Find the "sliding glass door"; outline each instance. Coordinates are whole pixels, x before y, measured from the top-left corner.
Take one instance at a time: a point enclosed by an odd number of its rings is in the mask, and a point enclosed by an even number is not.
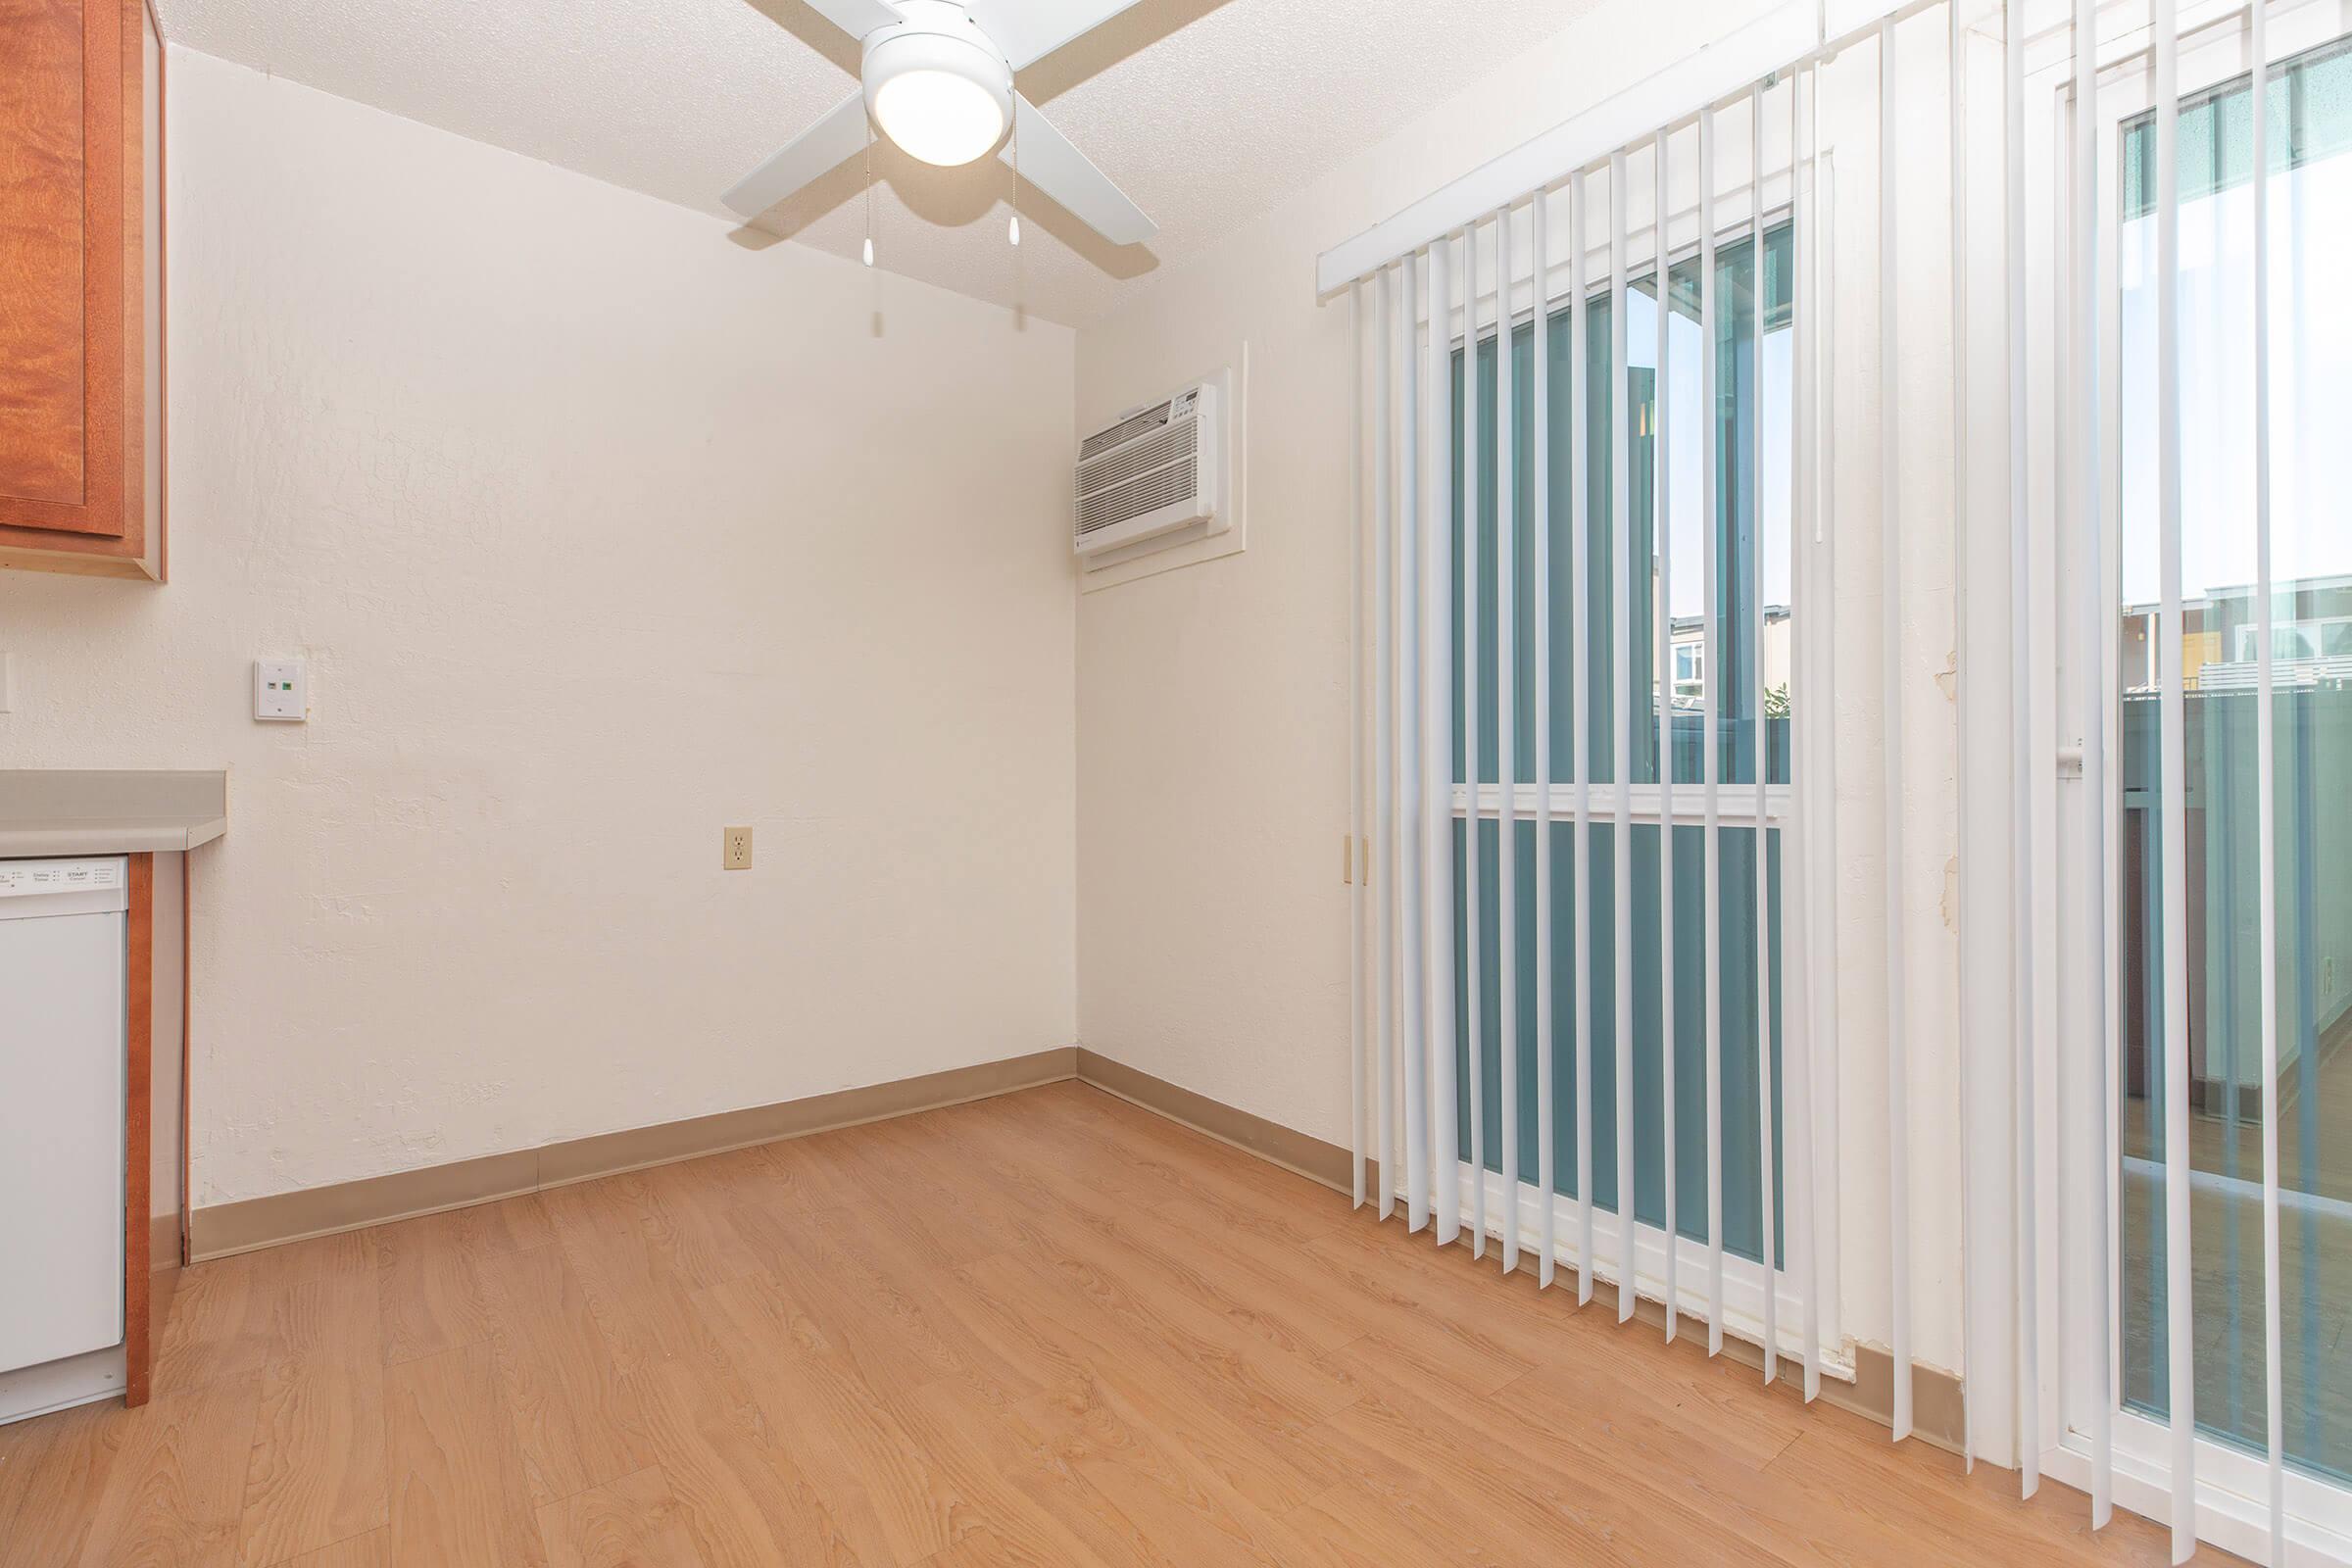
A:
[[[2116,332],[2119,356],[2120,1292],[2123,1400],[2157,1420],[2169,1418],[2165,1112],[2171,1096],[2186,1096],[2188,1109],[2194,1398],[2199,1433],[2260,1453],[2268,1447],[2263,1253],[2263,1119],[2275,1098],[2279,1157],[2283,1448],[2290,1466],[2352,1479],[2352,304],[2341,286],[2352,254],[2352,47],[2337,41],[2276,63],[2267,86],[2273,737],[2267,770],[2256,746],[2260,607],[2253,498],[2253,174],[2249,131],[2255,107],[2246,75],[2232,75],[2182,103],[2179,128],[2181,636],[2187,927],[2187,1075],[2171,1082],[2166,1052],[2157,527],[2155,463],[2154,134],[2151,115],[2129,117],[2120,129]],[[2275,837],[2272,906],[2278,1082],[2265,1086],[2258,812],[2267,771]]]
[[[2053,1022],[2042,1039],[2060,1098],[2045,1131],[2069,1179],[2044,1196],[2057,1226],[2056,1364],[2044,1451],[2086,1455],[2111,1422],[2116,1500],[2162,1517],[2184,1493],[2199,1535],[2258,1555],[2270,1547],[2271,1374],[2278,1367],[2281,1504],[2289,1544],[2352,1550],[2352,294],[2340,282],[2352,243],[2352,47],[2338,7],[2290,4],[2268,9],[2267,79],[2258,105],[2248,66],[2250,21],[2243,11],[2189,17],[2178,49],[2172,351],[2161,353],[2163,198],[2153,56],[2140,34],[2109,54],[2098,87],[2096,193],[2075,192],[2063,154],[2075,106],[2061,76],[2049,97],[2058,204],[2096,224],[2056,223],[2037,277],[2067,276],[2069,246],[2095,247],[2099,518],[2058,512],[2055,643],[2034,643],[2035,680],[2057,695],[2058,808],[2054,867],[2033,873],[2059,917]],[[2055,399],[2081,397],[2070,354],[2039,356]],[[2111,1330],[2105,1378],[2091,1375],[2088,1314],[2103,1307]],[[2266,1255],[2266,1168],[2276,1143],[2277,1261]],[[2268,327],[2256,352],[2256,258],[2266,277]],[[2106,1104],[2081,1094],[2102,1050]],[[2103,1274],[2063,1250],[2105,1243]],[[2083,582],[2084,538],[2098,540],[2099,580]],[[2178,388],[2177,424],[2162,422],[2166,385]],[[2092,769],[2074,743],[2085,733],[2104,760]],[[2073,309],[2062,301],[2051,318],[2071,340]],[[2086,677],[2079,651],[2096,648],[2101,668]],[[2086,893],[2085,866],[2100,865],[2105,885]],[[2077,494],[2063,470],[2049,495]],[[2096,686],[2095,713],[2073,694]],[[2253,159],[2259,113],[2265,168]]]

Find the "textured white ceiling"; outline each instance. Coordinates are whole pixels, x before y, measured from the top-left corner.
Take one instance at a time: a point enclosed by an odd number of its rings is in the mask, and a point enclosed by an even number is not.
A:
[[[1161,225],[1150,246],[1110,248],[1057,210],[1024,199],[1024,242],[1016,253],[1004,236],[1009,176],[996,160],[953,172],[928,169],[880,142],[873,152],[872,222],[885,269],[1076,325],[1109,310],[1122,283],[1198,251],[1409,117],[1466,87],[1514,53],[1565,27],[1597,0],[1143,0],[1111,23],[1021,73],[1020,87]],[[164,0],[161,14],[170,40],[721,218],[718,193],[856,86],[857,47],[800,0]],[[865,232],[867,180],[856,160],[759,220],[757,227],[854,257]]]

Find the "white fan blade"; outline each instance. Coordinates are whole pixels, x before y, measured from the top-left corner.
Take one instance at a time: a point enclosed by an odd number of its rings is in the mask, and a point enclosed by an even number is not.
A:
[[[1130,245],[1145,242],[1156,234],[1156,224],[1052,124],[1025,97],[1015,94],[1015,118],[1018,158],[1015,164],[1015,140],[1010,137],[999,151],[1000,159],[1017,168],[1020,182],[1038,189],[1113,244]]]
[[[820,14],[854,39],[860,39],[880,27],[893,24],[903,20],[899,13],[884,0],[806,0],[810,8]]]
[[[965,8],[989,38],[1004,52],[1012,70],[1019,70],[1132,7],[1138,0],[964,0]]]
[[[870,133],[862,91],[856,91],[727,191],[721,199],[729,209],[748,218],[760,215],[865,148]]]

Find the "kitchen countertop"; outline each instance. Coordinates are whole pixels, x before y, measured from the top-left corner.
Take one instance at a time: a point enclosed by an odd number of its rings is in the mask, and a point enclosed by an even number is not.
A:
[[[226,771],[128,770],[0,770],[0,858],[153,852],[184,852],[222,836],[226,827]]]

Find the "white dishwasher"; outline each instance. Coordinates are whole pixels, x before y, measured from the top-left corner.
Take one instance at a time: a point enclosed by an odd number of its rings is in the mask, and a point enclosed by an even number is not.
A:
[[[122,1372],[126,1055],[126,861],[113,858],[0,860],[0,1423],[94,1398],[121,1389]]]

